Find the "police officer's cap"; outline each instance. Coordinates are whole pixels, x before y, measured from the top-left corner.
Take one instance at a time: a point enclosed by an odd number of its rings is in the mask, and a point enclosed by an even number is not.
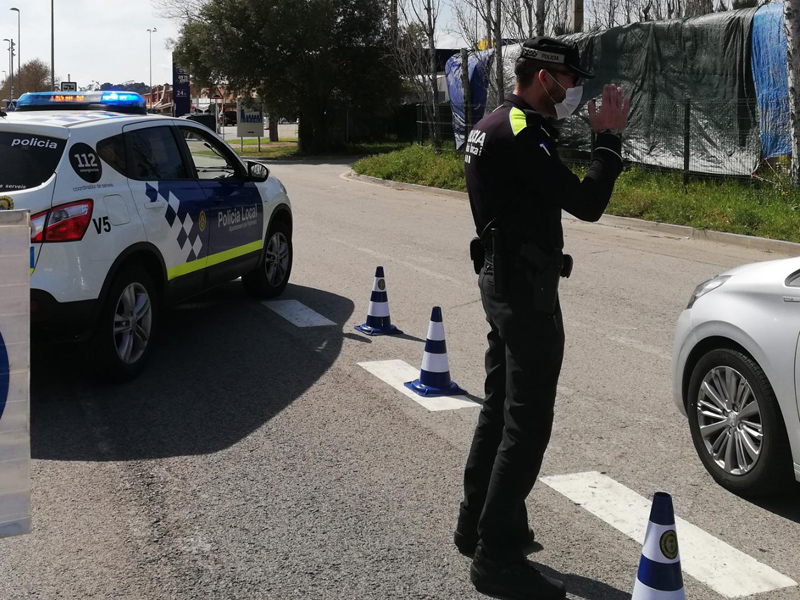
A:
[[[582,78],[589,79],[594,77],[593,73],[581,67],[580,54],[576,45],[563,42],[543,36],[539,36],[528,40],[523,43],[521,58],[537,60],[546,63],[553,63],[553,67],[562,66]]]

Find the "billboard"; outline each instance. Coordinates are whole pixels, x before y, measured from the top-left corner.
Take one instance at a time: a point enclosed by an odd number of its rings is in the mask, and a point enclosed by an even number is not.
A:
[[[180,117],[191,112],[190,78],[185,69],[173,63],[173,93],[174,117]]]
[[[242,99],[237,99],[237,137],[263,137],[264,128],[263,119],[263,111],[260,106],[257,108],[251,108],[245,105]]]

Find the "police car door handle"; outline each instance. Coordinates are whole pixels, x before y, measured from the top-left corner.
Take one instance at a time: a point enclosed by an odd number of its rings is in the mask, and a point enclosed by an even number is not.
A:
[[[154,202],[149,202],[145,204],[145,208],[153,210],[165,209],[168,205],[167,200],[160,199]]]

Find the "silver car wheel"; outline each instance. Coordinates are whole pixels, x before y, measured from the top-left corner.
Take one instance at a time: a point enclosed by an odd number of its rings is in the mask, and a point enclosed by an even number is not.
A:
[[[266,277],[269,284],[273,287],[278,287],[283,284],[287,275],[289,266],[289,244],[286,237],[282,232],[278,231],[271,236],[268,242],[266,251],[265,262]]]
[[[152,311],[151,300],[145,287],[138,283],[131,283],[123,291],[117,303],[114,318],[114,338],[117,355],[124,364],[135,364],[145,352],[149,342],[152,326]]]
[[[706,449],[716,464],[727,473],[733,475],[744,475],[753,469],[759,459],[763,442],[763,424],[759,404],[747,379],[740,373],[731,367],[721,366],[710,370],[703,379],[698,395],[697,412],[699,431]]]

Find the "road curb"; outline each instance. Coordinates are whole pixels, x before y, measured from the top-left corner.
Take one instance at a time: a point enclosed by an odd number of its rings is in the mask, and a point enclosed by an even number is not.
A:
[[[688,226],[676,225],[633,218],[610,215],[603,215],[598,223],[608,226],[654,232],[678,236],[689,239],[703,240],[768,252],[800,256],[800,243],[796,243],[752,236],[694,228]],[[344,175],[348,178],[387,187],[398,190],[406,190],[422,192],[466,200],[468,197],[467,193],[413,184],[391,181],[364,175],[360,175],[351,170]],[[565,218],[572,221],[580,221],[572,216],[565,213]]]

